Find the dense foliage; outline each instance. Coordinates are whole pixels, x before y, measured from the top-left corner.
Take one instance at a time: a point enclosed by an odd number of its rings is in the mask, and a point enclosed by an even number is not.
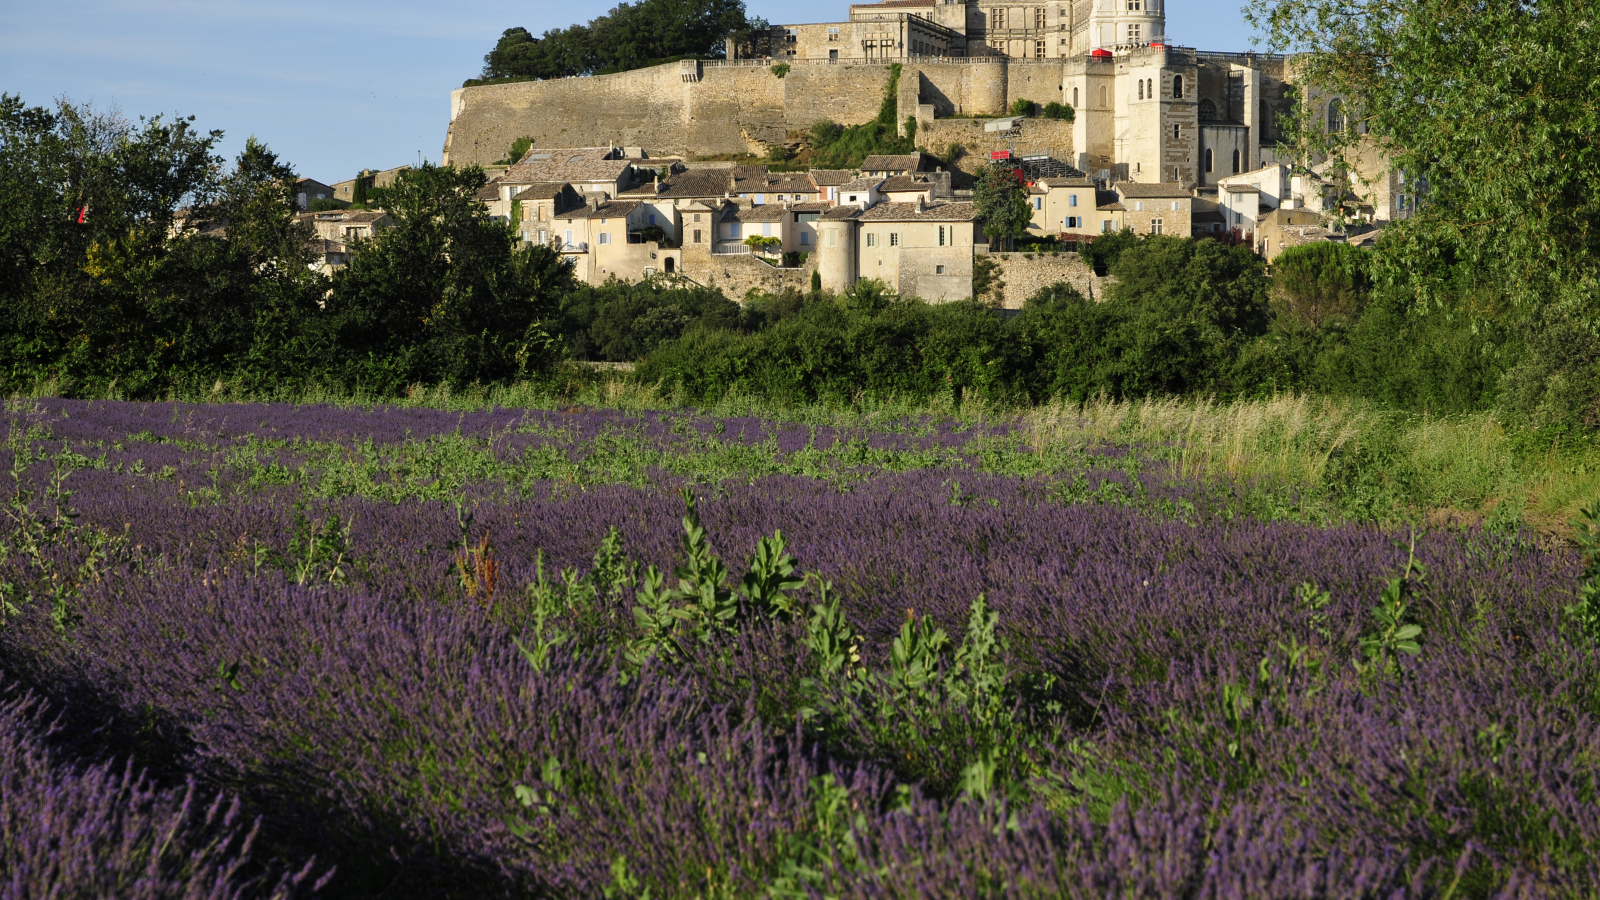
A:
[[[642,0],[621,3],[607,13],[584,24],[549,30],[537,38],[521,26],[507,29],[486,58],[481,78],[467,84],[509,79],[542,79],[604,73],[639,68],[681,58],[722,58],[729,35],[758,36],[765,32],[765,21],[748,19],[743,0]]]
[[[902,71],[901,63],[893,63],[888,68],[890,75],[879,111],[874,120],[860,125],[842,126],[829,120],[819,120],[810,127],[806,161],[812,168],[829,169],[856,169],[871,154],[909,154],[917,152],[915,144],[915,117],[906,119],[903,135],[898,120],[898,86]]]
[[[62,102],[56,109],[31,108],[9,95],[0,100],[0,377],[7,391],[53,381],[57,390],[146,396],[223,377],[237,378],[265,390],[312,382],[365,385],[389,393],[416,382],[502,380],[536,375],[562,356],[551,324],[572,282],[569,267],[547,248],[519,248],[512,229],[488,219],[473,195],[485,181],[480,170],[406,169],[381,195],[393,225],[369,240],[350,240],[351,264],[332,278],[323,273],[309,244],[313,234],[295,221],[294,172],[263,145],[251,139],[230,169],[213,152],[221,133],[199,134],[188,120],[128,122]]]
[[[1197,483],[1126,448],[1055,439],[1013,423],[890,422],[871,428],[606,411],[358,409],[53,402],[10,409],[0,464],[13,478],[3,529],[1,667],[49,702],[61,729],[47,753],[41,721],[16,703],[0,706],[1,816],[32,816],[0,854],[60,862],[10,896],[100,895],[150,869],[174,889],[117,896],[265,897],[328,876],[319,896],[752,896],[1066,898],[1319,897],[1589,897],[1599,888],[1600,674],[1591,599],[1598,563],[1503,532],[1435,532],[1419,538],[1362,525],[1316,528],[1237,515],[1246,485]],[[259,817],[252,867],[239,868],[239,823]],[[159,856],[140,851],[177,822]],[[116,777],[130,757],[151,779]]]
[[[1252,0],[1254,19],[1279,47],[1305,52],[1297,62],[1305,82],[1316,86],[1300,102],[1298,138],[1306,163],[1317,163],[1333,181],[1376,147],[1392,157],[1422,201],[1413,219],[1399,223],[1378,247],[1375,277],[1406,316],[1472,321],[1491,331],[1510,331],[1518,337],[1518,352],[1498,386],[1497,402],[1514,418],[1557,427],[1600,423],[1600,236],[1593,224],[1600,213],[1600,110],[1591,100],[1600,81],[1600,35],[1589,0],[1562,0],[1476,5],[1441,0]],[[1328,105],[1338,95],[1346,106],[1346,128],[1329,128]]]

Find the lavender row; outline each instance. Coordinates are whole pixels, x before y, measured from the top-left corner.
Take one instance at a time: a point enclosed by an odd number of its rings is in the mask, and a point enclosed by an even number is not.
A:
[[[193,779],[177,789],[159,789],[129,762],[74,765],[53,747],[51,717],[34,698],[9,691],[0,705],[0,898],[116,897],[134,900],[234,900],[247,897],[285,898],[312,893],[325,879],[311,879],[312,863],[292,875],[269,876],[252,863],[259,826],[243,819],[238,801],[200,787]]]

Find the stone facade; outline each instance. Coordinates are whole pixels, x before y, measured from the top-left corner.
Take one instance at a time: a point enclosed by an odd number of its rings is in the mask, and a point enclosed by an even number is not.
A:
[[[998,274],[1004,286],[1001,292],[1001,305],[1008,309],[1021,309],[1029,298],[1046,288],[1062,282],[1069,284],[1085,297],[1097,301],[1104,300],[1104,289],[1114,279],[1097,276],[1076,252],[1039,253],[1009,252],[988,254],[988,258],[998,264]]]

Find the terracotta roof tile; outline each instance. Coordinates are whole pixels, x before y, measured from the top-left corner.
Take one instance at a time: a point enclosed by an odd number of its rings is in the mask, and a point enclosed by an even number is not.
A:
[[[1176,183],[1154,183],[1120,182],[1116,184],[1116,190],[1123,198],[1142,199],[1175,199],[1190,198],[1193,194]]]
[[[916,207],[917,203],[884,203],[870,208],[861,214],[860,219],[864,221],[974,221],[977,217],[975,204],[967,202],[951,202],[928,204],[919,212]]]

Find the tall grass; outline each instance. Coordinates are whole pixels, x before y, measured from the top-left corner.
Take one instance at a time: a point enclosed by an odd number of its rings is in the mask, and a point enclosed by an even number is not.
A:
[[[1512,435],[1490,412],[1447,417],[1401,413],[1366,402],[1345,399],[1288,395],[1263,400],[1231,401],[1159,399],[1053,404],[1023,413],[1022,420],[1036,453],[1068,445],[1108,444],[1135,447],[1142,454],[1165,460],[1182,476],[1264,482],[1327,498],[1348,515],[1439,524],[1522,524],[1563,536],[1582,506],[1600,499],[1600,450],[1591,444],[1529,452],[1518,449]]]

